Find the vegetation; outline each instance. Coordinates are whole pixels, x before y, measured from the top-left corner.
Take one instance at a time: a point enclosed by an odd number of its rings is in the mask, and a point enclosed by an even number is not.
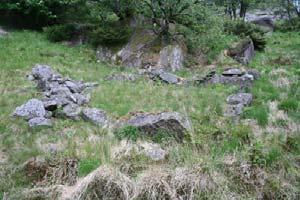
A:
[[[300,142],[299,132],[300,116],[299,65],[300,45],[297,12],[290,8],[291,20],[280,22],[278,28],[271,34],[267,34],[255,25],[242,21],[246,13],[259,6],[268,4],[264,1],[196,1],[174,0],[149,1],[121,0],[69,0],[51,1],[7,0],[0,4],[0,12],[16,15],[17,19],[25,16],[23,23],[39,31],[28,29],[9,29],[8,37],[0,37],[0,108],[0,197],[9,196],[22,199],[22,191],[37,187],[21,168],[26,161],[31,157],[53,159],[78,158],[78,169],[79,177],[83,177],[100,167],[98,173],[101,178],[100,189],[96,195],[109,199],[123,198],[133,191],[133,182],[137,182],[140,193],[136,194],[135,199],[166,199],[175,194],[187,200],[193,193],[191,199],[298,199],[300,194],[300,181],[299,164]],[[139,79],[134,82],[105,81],[106,76],[117,73],[133,73],[135,69],[96,62],[94,49],[88,45],[123,46],[134,32],[142,29],[154,29],[160,37],[158,52],[165,43],[184,42],[188,55],[194,58],[201,50],[211,61],[213,65],[200,67],[196,66],[175,73],[184,77],[207,74],[212,68],[218,73],[229,67],[235,66],[259,71],[261,75],[254,83],[250,91],[254,99],[250,106],[246,107],[238,123],[224,116],[227,96],[241,90],[237,86],[225,85],[212,85],[190,86],[161,84],[148,79]],[[115,130],[103,129],[90,123],[65,119],[55,119],[53,126],[49,128],[32,129],[22,120],[10,117],[15,108],[31,98],[40,98],[41,94],[36,89],[34,83],[25,78],[36,63],[45,63],[64,76],[88,82],[98,82],[99,86],[91,91],[91,101],[88,106],[102,109],[117,119],[123,119],[130,112],[150,112],[175,111],[187,115],[193,128],[180,143],[170,133],[159,132],[153,137],[147,138],[136,128],[131,126]],[[169,153],[164,160],[155,161],[139,152],[128,154],[122,160],[115,159],[115,152],[121,147],[123,140],[135,145],[142,141],[154,143]],[[255,56],[248,66],[242,66],[222,53],[230,44],[249,36],[254,42],[257,51]],[[71,40],[82,34],[87,37],[89,44],[71,47],[59,42]],[[286,13],[287,7],[275,0],[274,7],[280,7]],[[131,21],[134,17],[142,18],[133,26]],[[56,148],[56,153],[50,152],[50,148]]]

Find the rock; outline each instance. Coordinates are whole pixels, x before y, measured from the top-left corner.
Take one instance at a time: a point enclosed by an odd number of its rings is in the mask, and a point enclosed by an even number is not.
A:
[[[144,142],[139,144],[140,148],[142,149],[141,152],[154,161],[158,161],[163,160],[165,159],[167,155],[167,151],[163,150],[160,146],[159,144],[150,143],[146,142]]]
[[[184,58],[184,53],[182,49],[181,49],[179,45],[171,45],[164,47],[160,52],[160,57],[159,61],[157,65],[162,68],[169,69],[170,69],[173,71],[181,70],[183,68]]]
[[[103,62],[108,62],[112,61],[112,58],[114,54],[113,53],[108,47],[105,47],[99,46],[96,51],[96,57],[98,61]]]
[[[47,111],[53,111],[57,110],[58,106],[59,105],[57,101],[53,100],[45,100],[47,101],[43,101],[44,107]]]
[[[215,75],[209,82],[209,83],[216,84],[225,84],[236,85],[240,86],[241,89],[250,88],[252,87],[253,81],[254,80],[253,76],[248,74],[245,74],[241,76],[231,76]]]
[[[241,104],[245,106],[246,106],[250,105],[253,99],[253,95],[249,93],[240,93],[231,95],[227,98],[227,102],[228,104],[233,105]]]
[[[229,68],[231,69],[227,69],[221,74],[224,76],[242,76],[244,74],[240,69],[234,68]]]
[[[84,119],[102,127],[106,127],[105,128],[109,127],[109,120],[105,112],[105,111],[100,110],[95,108],[84,108],[82,112],[83,119]]]
[[[239,43],[239,44],[232,48],[228,50],[228,55],[233,58],[237,61],[241,63],[241,64],[248,65],[250,61],[251,61],[255,54],[254,45],[252,40],[250,39],[244,39],[244,40]]]
[[[243,111],[244,105],[242,104],[237,104],[235,105],[227,105],[226,111],[225,111],[224,115],[227,117],[237,117],[241,115]]]
[[[51,68],[50,66],[37,64],[32,70],[32,74],[35,79],[39,80],[46,79],[44,80],[49,80],[53,77],[54,73],[54,72]]]
[[[69,89],[72,93],[81,93],[84,89],[85,88],[83,83],[82,85],[82,83],[68,80],[69,81],[65,81],[64,85],[65,84]]]
[[[273,32],[275,28],[275,24],[273,19],[270,17],[262,17],[255,19],[252,21],[251,21],[252,23],[257,25],[261,27],[266,31],[271,32]]]
[[[257,70],[253,69],[249,70],[248,69],[247,74],[248,74],[253,76],[254,80],[256,80],[260,78],[260,74]]]
[[[8,35],[8,32],[3,29],[0,27],[0,37],[3,37]]]
[[[157,79],[158,79],[166,83],[171,84],[178,84],[182,82],[182,79],[179,77],[171,73],[167,72],[162,69],[155,69],[150,72],[150,78],[154,80]]]
[[[133,82],[137,80],[138,76],[139,75],[133,74],[121,73],[123,74],[113,74],[105,78],[105,80],[110,81],[131,81]]]
[[[77,105],[72,103],[70,103],[66,105],[63,109],[63,115],[68,118],[75,120],[79,120],[81,118],[79,117],[81,113],[82,108]]]
[[[189,122],[187,118],[184,117],[180,114],[176,112],[164,112],[162,113],[158,113],[154,114],[150,113],[138,113],[131,117],[130,118],[130,119],[125,121],[125,124],[128,125],[136,127],[142,132],[151,136],[156,134],[160,131],[164,131],[170,134],[174,134],[175,138],[182,140],[186,132],[191,130],[191,127]]]
[[[34,127],[47,126],[52,126],[52,123],[50,119],[47,119],[43,117],[36,117],[38,118],[34,118],[30,119],[28,123],[30,127]]]
[[[89,98],[83,95],[78,93],[75,93],[68,96],[68,97],[70,100],[78,105],[83,105],[88,103],[89,102]]]
[[[37,99],[31,99],[26,103],[16,108],[15,112],[14,112],[13,116],[22,117],[28,120],[39,117],[44,117],[46,114],[46,110],[45,110],[43,102]]]

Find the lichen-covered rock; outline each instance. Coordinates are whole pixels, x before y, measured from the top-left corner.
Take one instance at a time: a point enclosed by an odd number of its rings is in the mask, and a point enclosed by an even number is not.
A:
[[[255,55],[254,45],[252,40],[247,38],[247,39],[242,40],[241,42],[234,47],[229,49],[228,53],[230,57],[234,58],[234,59],[242,64],[246,65],[250,64],[249,63]]]
[[[50,66],[37,64],[32,70],[32,74],[35,79],[39,79],[41,80],[43,79],[48,80],[52,78],[54,74],[54,72],[51,68]]]
[[[35,127],[48,126],[48,127],[52,126],[52,124],[51,120],[43,117],[36,117],[38,118],[33,118],[28,121],[29,126],[31,127]]]
[[[26,103],[16,108],[14,113],[13,116],[20,117],[22,117],[26,119],[27,120],[29,120],[33,118],[40,117],[44,117],[46,114],[46,110],[45,110],[43,102],[37,99],[31,99]]]
[[[181,70],[183,68],[184,60],[184,53],[180,46],[178,45],[170,45],[163,48],[160,53],[160,59],[158,63],[158,66],[162,68],[169,69],[170,69],[173,71]]]
[[[109,120],[105,112],[105,111],[94,108],[86,108],[82,110],[82,115],[83,119],[84,119],[102,127],[109,127]]]
[[[82,108],[75,104],[71,103],[67,105],[63,108],[63,112],[62,110],[64,116],[71,119],[75,120],[79,120],[80,118],[80,113],[81,115]]]
[[[245,106],[246,106],[250,105],[253,99],[253,95],[250,93],[237,93],[239,94],[234,94],[229,96],[227,99],[227,103],[232,105],[243,104]]]
[[[170,134],[173,134],[176,139],[182,140],[186,132],[191,131],[191,127],[188,119],[180,114],[176,112],[163,112],[161,113],[138,113],[132,116],[127,120],[125,121],[125,125],[128,125],[136,127],[142,132],[151,136],[152,134],[152,136],[156,134],[161,131],[166,132]]]

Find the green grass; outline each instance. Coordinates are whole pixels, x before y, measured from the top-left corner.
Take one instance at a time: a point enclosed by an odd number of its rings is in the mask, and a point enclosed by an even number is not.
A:
[[[279,88],[272,83],[281,75],[271,75],[274,69],[282,68],[288,72],[284,76],[290,80],[297,80],[300,63],[297,59],[291,59],[292,64],[280,66],[269,61],[284,55],[288,55],[293,58],[298,58],[300,54],[299,33],[275,33],[268,38],[268,43],[265,52],[258,52],[255,58],[248,67],[258,69],[261,73],[261,79],[256,81],[251,91],[255,97],[252,105],[246,108],[243,118],[248,119],[255,119],[266,134],[259,137],[254,136],[251,127],[233,123],[223,115],[226,97],[236,91],[236,87],[225,86],[221,85],[197,87],[184,87],[155,83],[146,79],[139,80],[135,83],[126,82],[124,83],[103,81],[104,76],[122,71],[129,72],[134,70],[118,66],[109,66],[96,62],[94,51],[86,46],[70,48],[58,43],[50,43],[43,34],[29,31],[15,31],[7,38],[0,38],[0,136],[0,150],[5,149],[8,157],[8,163],[0,168],[7,173],[0,173],[0,196],[5,192],[13,192],[30,186],[23,174],[15,170],[28,159],[34,156],[54,157],[43,148],[48,144],[52,143],[64,146],[62,151],[56,157],[75,157],[79,159],[79,176],[84,176],[101,165],[107,164],[119,167],[128,164],[138,171],[157,165],[168,168],[202,165],[213,173],[225,173],[226,169],[221,161],[228,155],[236,158],[238,162],[246,161],[252,163],[266,171],[270,177],[277,176],[294,187],[299,186],[299,176],[298,169],[296,165],[300,150],[299,136],[295,133],[278,133],[286,136],[285,141],[270,140],[266,128],[269,124],[269,114],[268,103],[274,101],[279,102],[279,109],[286,111],[293,122],[297,124],[300,120],[299,109],[299,83],[293,81],[288,88]],[[28,128],[26,122],[21,119],[14,119],[10,117],[15,108],[31,98],[37,98],[41,97],[34,84],[26,79],[26,74],[30,73],[31,68],[37,63],[48,64],[63,75],[75,79],[101,83],[92,91],[89,106],[102,109],[114,117],[122,117],[131,112],[141,111],[148,112],[175,111],[188,116],[192,123],[192,131],[182,143],[178,143],[164,134],[152,139],[170,151],[167,160],[162,163],[154,163],[142,157],[134,157],[121,163],[114,163],[111,159],[112,149],[119,145],[119,139],[109,130],[104,130],[83,121],[75,122],[71,120],[55,119],[53,128],[35,130]],[[134,141],[141,138],[134,128],[120,130],[120,139],[128,138]],[[240,195],[241,185],[234,183],[230,187],[221,184],[220,188]],[[184,70],[177,73],[187,77],[206,70],[200,69],[194,71]],[[288,126],[289,121],[277,120],[274,125],[284,128]],[[256,191],[249,189],[245,195],[251,199],[256,199]],[[274,186],[265,190],[273,190],[280,193],[280,184],[275,181]],[[232,62],[227,60],[218,66],[217,71]],[[278,174],[280,166],[283,170]],[[287,174],[293,178],[287,179]]]

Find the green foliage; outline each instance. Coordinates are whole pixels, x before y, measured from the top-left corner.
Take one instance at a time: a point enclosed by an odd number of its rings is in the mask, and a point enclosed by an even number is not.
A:
[[[278,108],[284,110],[288,112],[291,111],[295,111],[297,110],[299,105],[299,101],[297,99],[293,98],[291,98],[283,100],[279,105]]]
[[[67,41],[72,39],[76,33],[76,29],[75,25],[71,24],[68,24],[64,25],[56,25],[48,27],[46,27],[43,29],[47,37],[50,41],[55,42]]]
[[[300,31],[300,22],[299,18],[294,18],[290,20],[278,21],[280,22],[276,23],[276,31],[285,32],[296,31]]]
[[[252,40],[254,44],[256,50],[262,51],[265,47],[267,42],[266,40],[265,33],[261,28],[253,24],[249,23],[239,20],[235,21],[227,21],[225,24],[225,31],[228,33],[236,35],[242,38],[246,37],[250,37]]]
[[[132,32],[131,28],[129,26],[119,23],[115,23],[113,24],[104,24],[100,26],[94,30],[89,34],[90,41],[93,46],[103,45],[110,46],[123,44],[127,42]]]
[[[116,137],[119,139],[128,139],[134,141],[135,141],[139,138],[141,137],[140,130],[139,132],[138,128],[131,126],[126,126],[126,127],[119,129],[116,131],[115,132]]]

